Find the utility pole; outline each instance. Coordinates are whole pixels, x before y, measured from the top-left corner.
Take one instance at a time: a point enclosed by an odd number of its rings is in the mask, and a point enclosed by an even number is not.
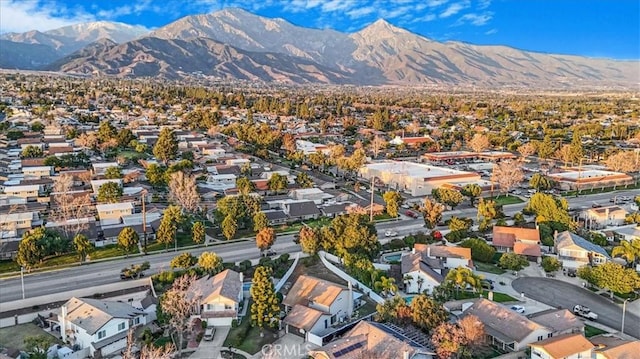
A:
[[[146,202],[145,198],[146,194],[146,191],[143,191],[141,196],[142,204],[142,218],[143,224],[142,222],[143,229],[144,249],[144,253],[146,256],[147,252],[147,244],[146,215]]]
[[[624,333],[625,318],[626,310],[626,304],[629,299],[625,299],[623,303],[622,315],[621,332],[622,333]]]
[[[370,222],[373,222],[373,216],[374,218],[373,212],[374,214],[373,207],[374,201],[375,183],[375,176],[372,176],[371,183],[371,193],[370,212]]]
[[[25,295],[24,278],[24,268],[25,267],[21,266],[21,279],[22,297],[23,301],[25,299]]]

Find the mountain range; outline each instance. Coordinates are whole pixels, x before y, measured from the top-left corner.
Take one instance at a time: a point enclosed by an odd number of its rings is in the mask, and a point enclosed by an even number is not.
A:
[[[481,46],[458,42],[438,42],[413,33],[380,20],[355,33],[343,33],[332,30],[320,30],[296,26],[282,19],[265,18],[237,8],[229,8],[214,13],[188,16],[152,31],[122,23],[98,22],[75,25],[45,32],[10,33],[0,36],[0,46],[3,50],[0,68],[32,69],[101,76],[158,77],[178,79],[201,75],[224,79],[239,79],[288,83],[314,83],[368,85],[463,85],[493,88],[503,86],[558,88],[612,86],[637,88],[640,82],[640,62],[589,58],[577,56],[545,54],[520,50],[504,46]]]

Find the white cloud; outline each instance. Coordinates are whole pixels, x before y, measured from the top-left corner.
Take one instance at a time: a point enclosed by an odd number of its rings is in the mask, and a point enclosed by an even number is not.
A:
[[[488,8],[491,4],[492,0],[479,0],[478,7],[479,10],[482,10]]]
[[[367,7],[362,7],[354,9],[351,10],[346,13],[348,17],[352,19],[357,18],[371,14],[376,12],[377,11],[375,7],[371,6],[365,6]]]
[[[470,6],[469,1],[462,1],[455,3],[451,4],[440,14],[440,18],[447,18],[454,15],[467,8]]]
[[[427,0],[426,2],[426,6],[431,7],[437,7],[441,5],[445,4],[449,1],[447,0]]]
[[[459,26],[464,24],[469,23],[476,26],[481,26],[485,25],[492,19],[493,13],[491,12],[486,12],[481,14],[471,13],[463,15],[454,25]]]
[[[494,28],[494,29],[489,30],[485,32],[485,35],[490,35],[494,34],[498,32],[498,30]]]
[[[414,8],[410,6],[404,6],[402,7],[398,7],[396,8],[383,11],[380,12],[381,17],[387,19],[391,19],[396,18],[405,14],[409,12]]]
[[[0,33],[9,32],[23,32],[33,30],[44,31],[84,22],[95,21],[95,16],[87,13],[81,9],[77,9],[71,10],[62,5],[51,2],[7,0],[2,0],[0,15]]]

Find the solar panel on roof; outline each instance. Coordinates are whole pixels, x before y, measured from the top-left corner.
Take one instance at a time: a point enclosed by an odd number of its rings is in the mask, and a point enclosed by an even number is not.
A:
[[[363,342],[360,342],[353,344],[335,353],[334,352],[334,357],[337,358],[342,356],[357,349],[361,348],[365,345],[364,344]]]

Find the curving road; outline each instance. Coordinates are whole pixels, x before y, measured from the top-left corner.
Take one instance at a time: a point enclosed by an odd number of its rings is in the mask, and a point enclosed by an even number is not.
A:
[[[578,286],[562,281],[548,278],[526,277],[515,279],[512,283],[513,288],[519,292],[524,292],[527,297],[551,306],[566,308],[570,310],[577,304],[586,305],[594,312],[598,314],[598,322],[620,331],[622,318],[622,305],[618,305],[613,303],[608,299]],[[627,304],[627,310],[625,318],[625,325],[624,332],[636,338],[640,338],[640,313],[632,312]]]

